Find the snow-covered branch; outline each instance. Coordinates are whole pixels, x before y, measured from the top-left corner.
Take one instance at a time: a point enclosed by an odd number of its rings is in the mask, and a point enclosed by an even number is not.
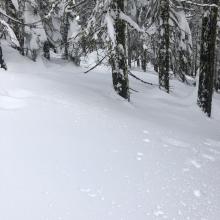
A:
[[[219,6],[215,4],[206,4],[198,3],[187,0],[181,0],[181,3],[184,3],[193,5],[201,7],[215,7],[219,8]]]
[[[132,19],[130,18],[132,17],[128,16],[122,12],[120,14],[120,18],[130,25],[132,27],[139,32],[144,33],[144,30],[140,28],[138,24]]]

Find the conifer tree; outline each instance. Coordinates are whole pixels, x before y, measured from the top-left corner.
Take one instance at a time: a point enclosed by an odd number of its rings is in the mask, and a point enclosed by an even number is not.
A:
[[[200,108],[210,117],[211,115],[212,97],[213,93],[214,75],[215,54],[216,36],[217,25],[218,7],[219,0],[209,0],[211,1],[204,0],[204,4],[210,4],[209,6],[205,7],[204,8],[204,13],[202,23],[202,30],[201,47],[200,64],[199,87],[198,94],[198,98],[197,102]]]
[[[170,14],[169,0],[160,0],[160,5],[159,14],[160,18],[159,29],[159,52],[158,56],[159,60],[158,59],[159,79],[159,87],[165,89],[166,92],[169,93],[169,79],[170,59],[170,50],[169,52],[170,44],[170,36],[169,17],[170,17],[169,12]]]
[[[127,53],[126,32],[126,23],[120,17],[121,13],[124,13],[125,9],[125,0],[113,0],[113,2],[111,5],[112,8],[110,9],[111,13],[115,16],[115,23],[114,25],[116,38],[115,41],[115,45],[113,45],[113,51],[114,51],[111,56],[112,75],[113,79],[113,85],[117,93],[124,98],[129,100],[129,93],[128,76],[128,72],[127,59],[126,55]]]
[[[130,99],[129,90],[128,68],[127,61],[127,56],[126,25],[126,18],[125,11],[127,0],[97,0],[93,11],[90,17],[87,25],[84,29],[84,33],[82,36],[85,40],[85,37],[90,40],[90,48],[93,41],[97,45],[105,51],[112,69],[113,86],[115,90],[119,95],[128,100]]]

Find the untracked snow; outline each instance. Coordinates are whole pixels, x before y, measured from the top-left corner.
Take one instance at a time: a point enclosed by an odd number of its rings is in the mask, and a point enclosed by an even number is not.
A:
[[[138,91],[131,94],[131,104],[125,101],[115,94],[112,88],[111,71],[106,67],[101,67],[87,74],[83,73],[84,69],[75,67],[71,64],[54,57],[50,62],[40,59],[35,63],[19,55],[17,51],[3,45],[5,60],[8,66],[8,71],[0,70],[0,219],[5,220],[155,220],[159,219],[180,220],[219,220],[220,212],[220,95],[215,93],[213,107],[213,117],[210,119],[204,115],[196,105],[197,89],[183,84],[175,80],[171,81],[172,90],[170,95],[161,91],[156,87],[145,85],[130,78],[130,84],[131,88]],[[133,71],[136,75],[150,82],[157,83],[158,78],[149,65],[147,73]]]

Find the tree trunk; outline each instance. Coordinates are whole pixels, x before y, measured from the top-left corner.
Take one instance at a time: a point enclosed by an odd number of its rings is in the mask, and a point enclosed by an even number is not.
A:
[[[130,31],[129,28],[127,32],[128,34],[128,39],[127,37],[128,41],[128,44],[127,42],[128,48],[128,65],[130,69],[132,65],[132,56],[131,41]]]
[[[126,23],[121,19],[120,18],[120,11],[124,12],[125,6],[125,0],[113,0],[112,6],[114,11],[116,12],[115,26],[116,40],[116,44],[114,49],[114,53],[111,61],[112,69],[113,84],[114,88],[119,95],[128,100],[130,99],[129,94],[129,89],[128,70],[126,54],[127,53],[126,42]]]
[[[70,26],[69,17],[69,12],[65,12],[64,19],[64,23],[63,36],[64,52],[64,59],[67,60],[68,60],[69,56],[69,50],[68,35]]]
[[[160,88],[165,89],[166,92],[169,93],[169,64],[170,60],[169,49],[170,44],[169,39],[170,39],[169,32],[169,0],[160,0],[160,17],[161,22],[159,30],[160,40],[159,49],[159,53],[158,57],[159,61],[158,60],[159,74],[159,84]]]
[[[145,49],[143,49],[142,60],[142,69],[145,73],[147,69],[147,50]]]
[[[215,86],[214,84],[215,88],[216,91],[217,93],[220,88],[220,31],[218,28],[217,34],[216,47],[215,54],[216,52],[215,59]]]
[[[17,35],[18,40],[20,45],[20,52],[24,57],[25,53],[24,49],[25,35],[25,26],[23,25],[19,25],[19,29]],[[25,9],[25,0],[18,0],[19,11],[18,12],[18,17],[21,22],[24,23],[24,19],[23,16]]]
[[[198,98],[197,102],[200,108],[210,117],[211,115],[212,97],[213,93],[214,75],[215,53],[216,36],[217,24],[218,8],[216,7],[209,7],[205,8],[204,14],[202,22],[202,34],[201,45],[200,66],[199,87],[198,94]],[[204,2],[205,4],[210,3],[212,3],[218,5],[219,0],[206,1],[206,0]]]
[[[140,60],[139,55],[136,60],[137,64],[137,67],[140,68]]]
[[[194,76],[197,76],[197,72],[198,68],[197,66],[198,52],[198,47],[196,43],[195,48],[195,52],[194,65]]]

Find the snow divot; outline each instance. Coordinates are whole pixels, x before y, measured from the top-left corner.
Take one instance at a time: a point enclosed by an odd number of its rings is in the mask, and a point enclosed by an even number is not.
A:
[[[183,168],[182,171],[185,172],[189,172],[191,170],[188,168]]]
[[[193,193],[195,197],[200,198],[201,197],[201,193],[200,190],[194,190]]]
[[[204,142],[205,145],[210,146],[211,146],[211,143],[208,142]]]
[[[218,141],[211,139],[206,139],[206,141],[204,143],[205,145],[212,146],[220,147],[220,141]]]
[[[91,193],[89,193],[88,196],[92,198],[94,198],[98,195]]]
[[[219,155],[220,153],[220,151],[210,148],[209,149],[208,148],[209,152],[214,153],[212,154]]]
[[[154,216],[158,217],[163,216],[164,218],[165,213],[162,211],[160,206],[157,206],[157,210],[156,210],[153,212]]]
[[[142,140],[146,143],[150,143],[150,140],[146,138],[147,139]]]
[[[177,147],[184,148],[188,148],[191,146],[189,144],[179,140],[172,138],[166,138],[165,137],[164,142],[166,142],[166,144]]]
[[[79,191],[85,194],[89,197],[91,198],[95,198],[99,196],[100,194],[101,196],[101,191],[99,191],[99,190],[95,192],[96,191],[94,191],[89,188],[82,188],[78,189],[81,190]],[[101,200],[104,200],[104,198],[102,195]]]
[[[143,130],[144,135],[145,134],[149,134],[149,131],[147,130]]]
[[[144,154],[140,152],[137,152],[137,157],[135,158],[139,161],[141,161],[143,156],[144,156]]]
[[[164,212],[160,210],[156,211],[155,210],[154,215],[157,217],[165,215],[164,214]]]
[[[201,168],[201,164],[199,163],[195,160],[191,160],[190,162],[195,168],[200,169]]]
[[[202,157],[210,161],[214,162],[215,160],[216,159],[212,156],[207,154],[203,154]]]

